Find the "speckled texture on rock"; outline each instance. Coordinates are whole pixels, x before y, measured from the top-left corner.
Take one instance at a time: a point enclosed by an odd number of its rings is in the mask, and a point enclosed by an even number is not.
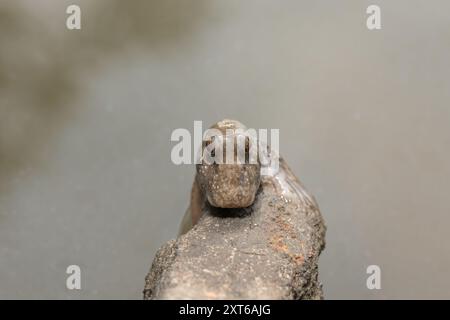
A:
[[[284,162],[280,160],[280,174],[276,177],[264,177],[254,203],[251,207],[243,209],[221,209],[205,205],[203,217],[194,228],[177,239],[169,242],[158,251],[146,280],[144,299],[322,299],[322,289],[318,279],[318,258],[325,245],[325,226],[319,210],[313,197],[309,196]]]

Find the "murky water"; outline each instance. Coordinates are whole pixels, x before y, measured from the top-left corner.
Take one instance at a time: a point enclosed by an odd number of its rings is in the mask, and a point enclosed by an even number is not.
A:
[[[450,223],[448,193],[450,186],[450,60],[449,1],[377,1],[382,10],[382,30],[369,32],[365,26],[367,2],[355,1],[229,1],[136,1],[82,1],[82,31],[65,30],[65,10],[70,1],[3,1],[0,13],[0,298],[140,298],[145,276],[157,248],[176,233],[188,201],[194,167],[172,165],[170,134],[175,127],[193,130],[193,120],[203,120],[205,126],[225,117],[235,118],[254,128],[280,128],[281,154],[317,200],[328,226],[327,246],[321,258],[320,273],[326,298],[446,298],[450,297],[448,227]],[[77,263],[82,269],[82,291],[66,290],[66,266]],[[382,271],[382,291],[366,289],[366,266],[378,264]]]

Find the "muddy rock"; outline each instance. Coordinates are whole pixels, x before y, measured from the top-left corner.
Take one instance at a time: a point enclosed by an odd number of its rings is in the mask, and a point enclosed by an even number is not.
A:
[[[314,199],[310,201],[298,201],[286,198],[277,191],[273,183],[269,180],[263,181],[254,204],[250,208],[240,209],[219,209],[206,205],[203,209],[204,213],[198,224],[191,230],[177,239],[168,242],[158,251],[146,279],[143,299],[323,299],[322,287],[318,279],[318,258],[325,245],[325,227],[322,217]]]

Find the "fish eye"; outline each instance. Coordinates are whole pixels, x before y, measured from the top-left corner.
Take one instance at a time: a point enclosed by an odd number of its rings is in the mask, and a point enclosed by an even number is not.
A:
[[[250,156],[249,152],[250,146],[250,141],[249,137],[246,137],[245,140],[245,162],[248,163],[250,162]]]
[[[212,138],[208,140],[204,140],[203,143],[203,150],[205,151],[209,151],[211,157],[214,158],[215,158],[216,153],[215,146],[210,146],[214,141],[214,137],[212,137]],[[216,162],[215,160],[214,163]]]

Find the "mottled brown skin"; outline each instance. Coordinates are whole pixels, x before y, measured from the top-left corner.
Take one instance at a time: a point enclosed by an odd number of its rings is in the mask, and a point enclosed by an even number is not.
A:
[[[190,205],[182,221],[179,234],[182,234],[190,230],[198,221],[202,214],[202,209],[206,201],[213,207],[224,208],[244,208],[252,205],[255,199],[256,194],[260,186],[260,175],[261,167],[259,162],[254,164],[248,163],[236,164],[217,163],[209,164],[202,157],[202,162],[196,165],[196,174],[192,189]],[[225,138],[226,133],[231,131],[235,133],[239,130],[246,130],[246,127],[238,121],[226,119],[215,124],[211,128],[220,130]],[[226,157],[225,145],[217,147],[223,147],[223,156]],[[234,151],[234,158],[237,159],[237,149],[235,146]],[[226,137],[228,139],[236,139],[233,134]]]
[[[212,207],[225,208],[246,208],[251,206],[254,202],[259,188],[266,189],[270,186],[275,193],[273,195],[289,202],[300,204],[304,206],[313,208],[319,212],[318,206],[313,196],[309,194],[298,179],[292,172],[285,161],[279,157],[279,170],[270,174],[261,177],[260,173],[261,169],[260,163],[254,164],[245,163],[241,164],[208,164],[203,162],[197,165],[197,172],[192,188],[190,205],[182,221],[179,234],[183,234],[190,230],[198,221],[202,214],[205,204],[209,203]],[[240,129],[246,130],[246,127],[238,121],[230,120],[224,120],[217,123],[211,127],[219,130],[224,133],[226,129],[231,129],[235,130]],[[270,157],[279,156],[272,154]]]

